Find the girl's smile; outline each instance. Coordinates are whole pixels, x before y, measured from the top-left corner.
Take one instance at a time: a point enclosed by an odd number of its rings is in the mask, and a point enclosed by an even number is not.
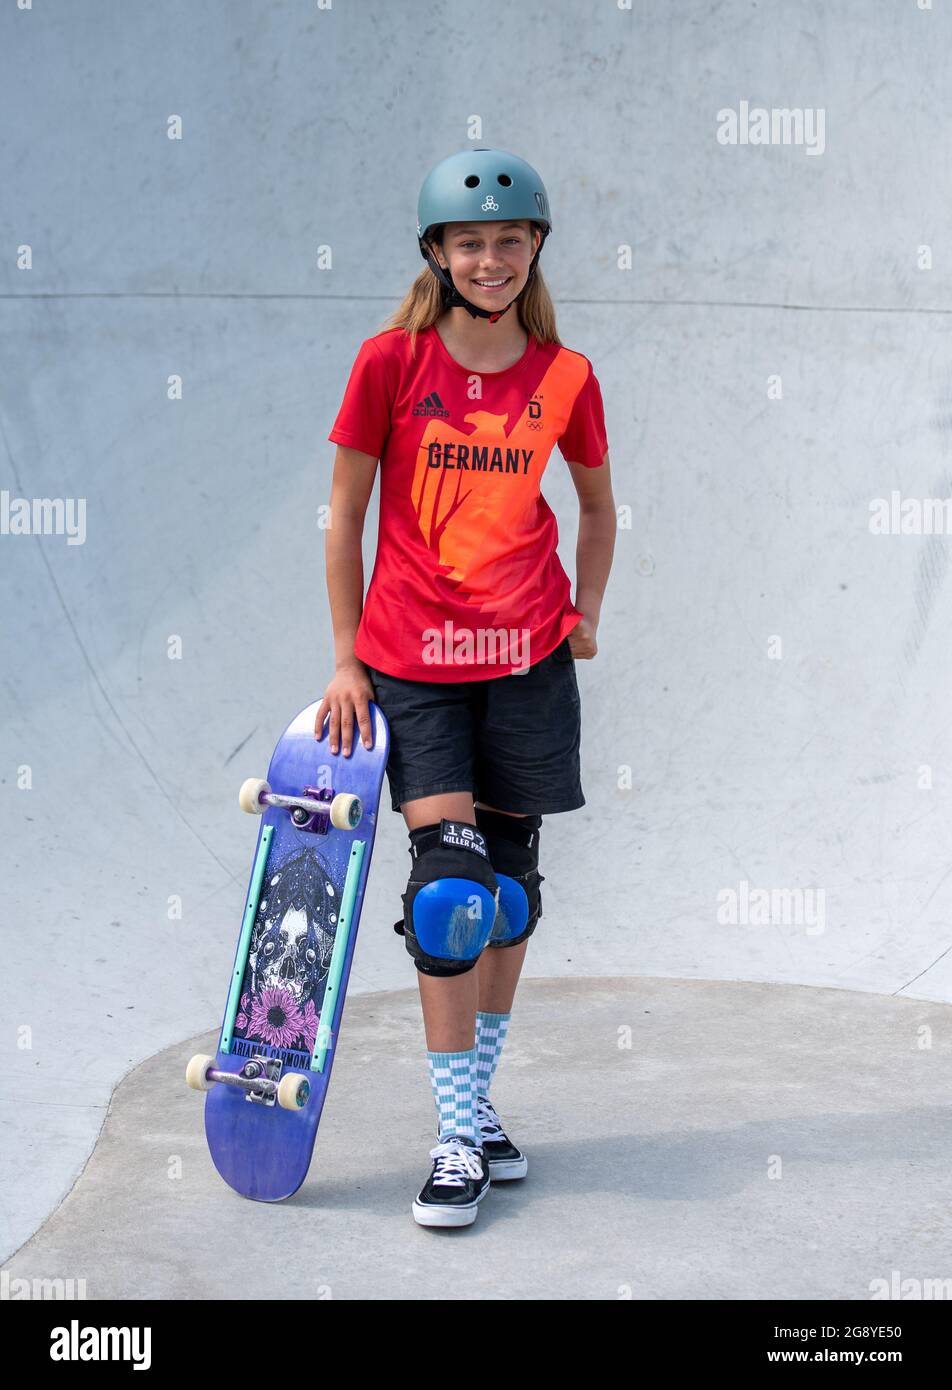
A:
[[[473,283],[480,289],[487,293],[493,294],[498,293],[511,283],[513,277],[509,276],[501,279],[497,278],[490,280],[474,280]]]

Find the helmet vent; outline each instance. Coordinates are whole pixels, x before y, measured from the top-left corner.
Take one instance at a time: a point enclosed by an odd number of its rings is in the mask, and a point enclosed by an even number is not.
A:
[[[473,188],[479,185],[480,181],[479,176],[471,174],[465,178],[464,182],[466,187]]]
[[[512,178],[507,174],[500,174],[497,181],[501,186],[508,187],[512,185]]]

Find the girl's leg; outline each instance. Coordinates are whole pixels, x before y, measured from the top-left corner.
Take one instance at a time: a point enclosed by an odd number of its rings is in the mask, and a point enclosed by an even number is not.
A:
[[[516,946],[501,948],[487,948],[481,955],[473,973],[478,979],[478,994],[477,1007],[481,1012],[495,1014],[511,1013],[512,1005],[524,962],[529,940],[527,939]]]
[[[439,1118],[440,1141],[453,1134],[467,1136],[474,1145],[480,1143],[476,1101],[477,1074],[476,1017],[478,1002],[478,978],[475,967],[456,976],[432,976],[416,971],[424,1021],[430,1079]],[[476,823],[471,793],[457,792],[431,796],[403,803],[401,809],[409,832],[444,819]]]
[[[527,940],[518,945],[499,949],[485,949],[479,959],[475,972],[478,977],[478,1010],[492,1014],[510,1014],[516,989],[522,970],[529,941]],[[498,809],[479,801],[479,806],[486,810],[493,811]],[[516,813],[500,812],[519,818]]]
[[[500,1015],[510,1013],[529,939],[516,946],[483,951],[475,968],[460,975],[448,977],[432,977],[417,971],[428,1048],[432,1051],[451,1052],[466,1050],[474,1046],[476,1010]],[[400,807],[409,831],[445,818],[475,823],[474,799],[468,792],[454,792],[406,802]]]
[[[456,976],[431,976],[417,970],[432,1085],[440,1120],[440,1136],[449,1131],[470,1135],[479,1144],[485,1120],[485,1101],[507,1032],[513,1000],[529,940],[512,947],[483,950],[474,968]],[[475,807],[471,793],[455,792],[405,802],[401,807],[409,831],[446,819],[475,823]],[[498,1146],[503,1140],[508,1147],[504,1156],[511,1169],[520,1161],[521,1169],[504,1176],[523,1176],[526,1160],[513,1149],[498,1125],[497,1117],[490,1111],[492,1125],[484,1131]],[[467,1075],[471,1089],[465,1095]]]
[[[469,1050],[475,1046],[475,1021],[479,999],[478,966],[460,975],[450,976],[430,976],[417,971],[428,1051],[450,1053]],[[475,824],[474,800],[468,792],[452,792],[405,802],[401,807],[408,831],[437,822],[442,818]]]

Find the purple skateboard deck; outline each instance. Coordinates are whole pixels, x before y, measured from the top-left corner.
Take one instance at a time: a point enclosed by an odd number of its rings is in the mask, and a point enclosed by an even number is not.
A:
[[[328,803],[342,792],[355,795],[361,804],[350,812],[351,829],[336,828],[328,814],[267,804],[264,809],[214,1070],[254,1076],[260,1073],[279,1083],[291,1073],[301,1079],[292,1108],[285,1108],[267,1086],[256,1092],[254,1083],[212,1083],[205,1100],[205,1130],[211,1156],[220,1175],[240,1194],[261,1201],[278,1201],[295,1193],[307,1175],[333,1062],[375,835],[379,800],[389,752],[389,727],[378,705],[370,703],[374,745],[364,749],[356,725],[351,755],[331,754],[326,720],[323,739],[316,741],[313,731],[319,701],[294,718],[275,749],[266,779],[272,794]],[[286,1080],[285,1102],[297,1083]]]

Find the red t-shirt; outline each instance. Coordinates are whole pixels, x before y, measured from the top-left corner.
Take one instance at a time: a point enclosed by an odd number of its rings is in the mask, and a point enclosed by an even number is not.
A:
[[[453,359],[433,325],[417,335],[415,359],[403,329],[390,329],[362,342],[329,440],[380,458],[381,486],[377,555],[355,642],[355,655],[367,664],[395,677],[432,682],[480,680],[522,671],[547,656],[576,625],[582,615],[570,602],[570,582],[557,556],[558,524],[539,487],[554,444],[566,460],[593,468],[603,464],[608,448],[600,389],[589,360],[580,353],[530,337],[524,356],[505,371],[474,373]]]

